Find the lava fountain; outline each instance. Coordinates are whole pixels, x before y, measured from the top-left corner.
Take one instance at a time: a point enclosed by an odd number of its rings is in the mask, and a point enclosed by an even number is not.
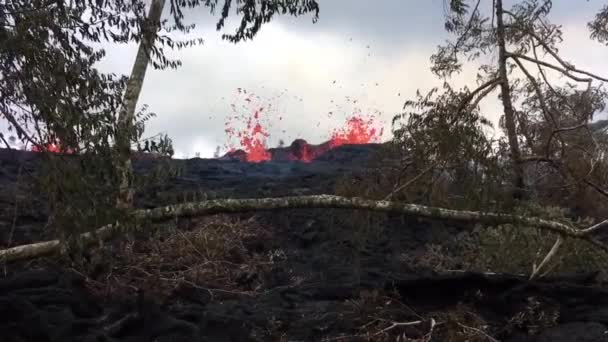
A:
[[[297,139],[289,146],[285,148],[268,148],[267,141],[270,136],[269,132],[272,127],[272,121],[267,119],[274,116],[281,122],[283,117],[273,112],[273,107],[269,104],[261,103],[260,97],[239,88],[238,95],[243,96],[245,104],[240,106],[240,112],[235,103],[231,104],[232,113],[225,122],[225,131],[229,140],[236,138],[238,144],[225,144],[229,151],[222,159],[236,159],[249,162],[260,162],[272,160],[286,160],[310,162],[332,149],[344,145],[357,144],[380,143],[383,132],[383,123],[375,114],[365,115],[359,110],[347,118],[344,125],[330,132],[327,141],[318,145],[312,145],[302,139]],[[240,123],[242,128],[238,129],[234,126]]]

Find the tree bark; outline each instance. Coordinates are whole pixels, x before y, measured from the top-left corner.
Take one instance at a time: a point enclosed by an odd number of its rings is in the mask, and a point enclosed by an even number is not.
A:
[[[510,148],[511,159],[513,164],[513,187],[514,185],[513,196],[516,199],[522,199],[524,191],[524,177],[523,166],[521,163],[521,154],[516,130],[515,119],[515,112],[513,107],[507,70],[507,61],[508,55],[506,49],[505,29],[503,19],[503,4],[502,0],[496,0],[495,5],[496,10],[497,34],[499,74],[499,79],[501,91],[501,98],[503,106],[508,140]]]
[[[309,196],[250,199],[225,199],[186,203],[151,209],[133,211],[134,218],[138,220],[149,220],[153,222],[165,221],[179,217],[197,217],[225,213],[236,213],[252,211],[265,211],[287,209],[322,208],[367,210],[378,212],[391,212],[409,216],[433,219],[477,223],[484,223],[490,226],[505,224],[513,224],[528,230],[531,227],[556,233],[562,236],[585,240],[608,253],[608,246],[592,237],[594,233],[607,226],[608,220],[586,229],[578,229],[560,222],[531,217],[489,212],[463,211],[405,203],[386,201],[379,201],[360,198],[351,198],[329,195],[315,195]],[[0,260],[12,261],[29,259],[59,252],[60,246],[60,241],[54,240],[26,245],[18,246],[0,251]],[[111,238],[119,228],[125,228],[117,225],[107,225],[93,232],[84,233],[80,237],[83,244],[88,245]]]
[[[132,206],[133,198],[133,173],[131,161],[131,143],[136,106],[141,92],[147,68],[150,61],[150,53],[156,37],[161,17],[165,2],[165,0],[153,0],[150,7],[147,20],[147,25],[143,27],[143,36],[139,46],[138,51],[126,89],[118,120],[118,129],[116,135],[116,151],[118,152],[116,168],[120,178],[119,191],[116,205],[118,209],[125,211],[129,210]]]

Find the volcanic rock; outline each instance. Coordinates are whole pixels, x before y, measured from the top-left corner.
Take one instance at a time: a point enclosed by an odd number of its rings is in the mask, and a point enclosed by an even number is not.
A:
[[[308,143],[305,139],[295,139],[289,146],[272,148],[268,149],[270,161],[299,161],[307,163],[322,158],[331,158],[332,155],[341,154],[351,158],[354,156],[349,152],[343,152],[349,148],[360,149],[368,156],[370,149],[374,149],[374,146],[380,146],[380,144],[367,144],[334,146],[331,140],[316,145]],[[247,161],[248,154],[243,150],[239,149],[227,153],[219,159],[226,160],[232,160]],[[328,153],[334,150],[336,153]]]
[[[438,322],[435,333],[448,323],[446,314],[456,312],[473,313],[497,331],[493,338],[503,341],[606,341],[608,320],[608,289],[595,283],[595,276],[567,276],[530,282],[522,276],[461,273],[438,275],[431,270],[412,265],[402,256],[407,252],[423,250],[426,244],[445,244],[464,228],[390,215],[359,213],[343,210],[307,210],[232,215],[247,225],[241,233],[230,220],[220,224],[217,229],[243,235],[243,240],[225,239],[218,245],[196,245],[201,255],[226,243],[229,260],[218,269],[230,268],[228,284],[205,278],[202,283],[179,283],[161,296],[136,279],[138,264],[127,270],[113,264],[103,265],[100,275],[83,275],[49,261],[30,264],[9,264],[0,280],[0,334],[2,341],[273,341],[282,340],[313,341],[378,332],[396,322],[424,321],[418,325],[391,329],[385,337],[394,341],[401,335],[419,339],[429,332],[431,317]],[[194,192],[205,198],[283,196],[287,195],[333,193],[338,180],[346,174],[355,175],[366,170],[366,162],[381,145],[342,146],[323,152],[310,163],[289,161],[288,155],[304,156],[312,145],[298,141],[285,148],[272,151],[277,158],[263,163],[249,163],[230,158],[178,160],[151,158],[135,158],[133,163],[136,176],[151,172],[161,163],[168,163],[179,171],[163,184],[149,184],[136,194],[136,207],[155,207],[183,201],[184,194]],[[0,244],[22,244],[42,239],[47,211],[43,197],[29,190],[25,176],[39,172],[40,154],[0,150]],[[208,234],[214,226],[195,219],[178,225],[180,231],[167,232],[154,246],[187,234]],[[138,288],[125,294],[103,284],[118,273],[133,275],[127,288]],[[160,259],[165,267],[179,267],[186,257],[173,247],[161,250],[177,257]],[[116,249],[99,258],[108,263]],[[167,281],[153,275],[153,285]],[[348,341],[365,340],[361,337],[350,337]],[[236,288],[220,288],[227,284]],[[521,315],[532,311],[532,316]]]

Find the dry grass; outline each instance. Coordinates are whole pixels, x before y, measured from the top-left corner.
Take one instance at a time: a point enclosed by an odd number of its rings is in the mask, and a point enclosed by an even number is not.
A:
[[[430,312],[420,315],[410,307],[401,302],[396,294],[381,294],[377,291],[363,291],[358,299],[349,302],[353,310],[350,314],[357,316],[360,327],[358,334],[337,336],[325,339],[322,341],[343,341],[360,340],[372,342],[386,342],[390,341],[411,342],[446,341],[455,342],[494,342],[499,341],[491,334],[500,329],[491,325],[472,308],[467,305],[460,304],[438,311]],[[517,327],[523,327],[529,321],[522,319]]]
[[[460,342],[494,342],[499,341],[490,333],[491,327],[487,321],[477,314],[468,305],[459,304],[443,311],[432,314],[437,319],[439,323],[436,330],[436,337],[443,341]]]
[[[246,244],[268,239],[268,230],[252,219],[243,221],[225,216],[206,217],[193,223],[194,229],[190,230],[174,229],[158,233],[147,239],[129,239],[113,252],[107,248],[95,251],[99,262],[93,264],[101,265],[104,269],[100,271],[93,266],[79,271],[87,274],[93,289],[101,296],[127,294],[140,289],[164,299],[176,288],[185,285],[207,291],[213,299],[216,296],[250,296],[265,289],[262,275],[268,272],[282,254],[276,251],[270,252],[262,250],[258,252],[250,250]]]

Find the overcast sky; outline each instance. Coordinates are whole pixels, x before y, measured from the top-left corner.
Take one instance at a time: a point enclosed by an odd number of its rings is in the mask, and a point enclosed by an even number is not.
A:
[[[198,33],[204,37],[206,44],[175,53],[184,62],[180,70],[148,71],[138,107],[145,103],[159,115],[148,124],[148,135],[166,131],[173,139],[178,157],[192,156],[199,151],[203,157],[211,157],[216,146],[227,143],[224,125],[234,103],[239,108],[245,102],[237,93],[237,88],[242,88],[261,96],[258,102],[273,108],[266,119],[272,120],[270,144],[275,145],[280,138],[289,143],[295,138],[301,137],[315,144],[327,139],[331,130],[343,125],[345,119],[358,107],[365,113],[379,112],[386,125],[385,138],[390,137],[390,121],[401,109],[405,100],[412,97],[417,89],[424,92],[441,83],[429,72],[429,57],[447,37],[443,31],[443,0],[320,0],[320,18],[314,25],[310,17],[282,18],[264,26],[253,41],[234,45],[220,39],[221,34],[215,31],[215,19],[199,11],[188,16],[198,24]],[[555,0],[552,21],[563,25],[566,40],[562,45],[562,55],[577,66],[608,76],[608,47],[590,41],[585,25],[606,1]],[[102,64],[104,70],[129,74],[135,55],[136,46],[107,47],[108,58]],[[471,65],[458,79],[458,83],[474,86],[475,67]],[[493,120],[501,113],[494,103],[486,103],[483,108]]]

